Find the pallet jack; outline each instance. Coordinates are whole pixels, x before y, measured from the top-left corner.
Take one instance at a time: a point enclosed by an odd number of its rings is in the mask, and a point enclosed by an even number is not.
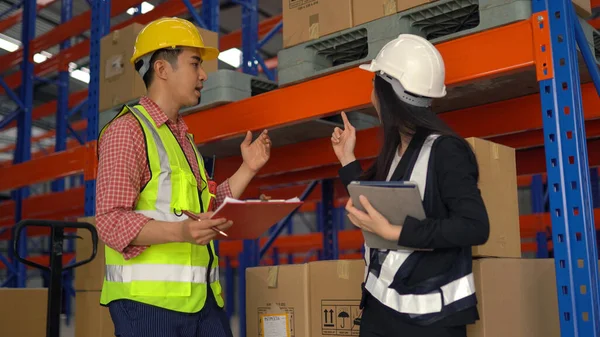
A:
[[[97,253],[97,249],[98,237],[96,229],[93,225],[85,222],[73,222],[42,220],[23,220],[17,224],[15,230],[14,249],[17,260],[27,265],[40,269],[48,271],[50,275],[50,279],[48,289],[48,297],[46,331],[46,337],[60,337],[60,319],[62,299],[62,273],[90,262],[94,259]],[[22,230],[29,227],[45,227],[50,228],[51,249],[50,256],[50,263],[49,267],[28,260],[24,257],[20,255],[20,245]],[[65,230],[70,228],[77,229],[85,229],[90,231],[92,239],[92,254],[88,259],[79,261],[65,267],[63,267],[63,245],[64,239],[71,238],[83,239],[76,235],[65,235]]]

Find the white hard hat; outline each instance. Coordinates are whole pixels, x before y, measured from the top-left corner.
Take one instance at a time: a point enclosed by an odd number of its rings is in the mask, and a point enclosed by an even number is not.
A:
[[[431,100],[426,98],[438,98],[446,96],[445,75],[445,66],[442,56],[432,43],[425,39],[419,36],[411,34],[401,34],[395,39],[387,43],[380,51],[374,60],[369,64],[361,65],[359,68],[382,75],[387,75],[382,77],[394,85],[392,78],[397,80],[402,88],[394,88],[398,94],[398,89],[416,95],[425,97],[424,102],[417,102],[413,96],[411,99],[415,105],[429,105],[425,102]]]

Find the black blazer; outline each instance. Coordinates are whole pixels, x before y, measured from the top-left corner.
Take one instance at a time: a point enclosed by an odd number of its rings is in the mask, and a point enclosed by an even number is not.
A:
[[[464,140],[451,136],[440,136],[434,142],[428,167],[427,184],[424,195],[424,207],[427,218],[421,221],[411,217],[406,218],[398,242],[401,246],[416,248],[433,248],[434,250],[424,255],[407,280],[408,286],[416,285],[425,280],[446,272],[460,259],[472,259],[471,246],[484,244],[489,236],[489,219],[477,184],[479,174],[475,156],[471,148]],[[414,146],[416,134],[391,179],[402,180],[412,171],[411,162],[420,150],[420,145]],[[444,326],[469,324],[478,318],[476,307],[472,308],[436,323]],[[356,161],[343,167],[339,171],[340,178],[346,187],[352,180],[359,180],[363,172],[359,163]]]

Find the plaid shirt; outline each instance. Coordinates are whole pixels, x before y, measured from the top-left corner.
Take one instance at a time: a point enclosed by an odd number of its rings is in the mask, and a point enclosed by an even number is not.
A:
[[[96,198],[96,224],[99,235],[102,241],[115,250],[122,253],[125,259],[131,259],[144,251],[148,246],[132,246],[131,242],[135,239],[145,224],[152,219],[133,211],[142,187],[146,185],[151,178],[143,133],[137,120],[132,114],[127,114],[114,120],[104,133],[99,143],[99,155]],[[166,123],[183,149],[186,156],[191,165],[199,187],[201,187],[199,169],[193,148],[186,136],[188,129],[182,118],[178,117],[177,122],[171,122],[158,105],[147,97],[142,97],[140,103],[147,111],[158,127]],[[222,203],[227,196],[233,196],[227,180],[216,188],[216,206]]]

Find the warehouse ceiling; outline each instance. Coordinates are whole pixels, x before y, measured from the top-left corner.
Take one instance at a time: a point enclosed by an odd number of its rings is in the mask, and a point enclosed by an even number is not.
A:
[[[241,6],[232,1],[226,0],[220,0],[220,34],[223,35],[241,29]],[[61,8],[61,1],[58,0],[37,13],[36,28],[36,37],[42,36],[60,24]],[[44,77],[44,81],[35,81],[34,106],[56,100],[58,91],[56,84],[57,73]],[[71,65],[70,91],[74,92],[86,89],[89,79],[88,64],[90,59],[84,58]],[[8,49],[20,45],[21,35],[21,22],[7,30],[0,33],[0,55],[9,53]],[[282,13],[281,0],[259,0],[259,22]],[[281,35],[278,34],[260,50],[260,54],[266,59],[275,57],[282,45]],[[55,128],[55,117],[50,117],[34,122],[32,133],[33,137]],[[1,95],[0,100],[0,119],[14,111],[17,106],[7,95]],[[16,129],[0,130],[0,149],[15,143],[16,137]],[[91,9],[87,0],[73,0],[73,18]],[[12,7],[22,0],[0,0],[0,13],[4,13],[0,19],[0,21],[15,12],[5,13]],[[112,26],[129,19],[133,13],[133,8],[127,13],[123,13],[112,18]],[[58,46],[54,46],[33,58],[38,61],[45,57],[58,54],[59,50]],[[142,4],[142,14],[166,0],[149,0]],[[54,144],[53,139],[47,139],[39,144],[32,144],[32,152],[40,149]],[[71,39],[73,45],[89,38],[91,32],[87,31]],[[12,152],[0,152],[0,161],[12,159]],[[234,68],[221,60],[219,65],[221,69]],[[3,76],[19,70],[16,66],[15,68],[1,75]],[[191,16],[188,14],[181,17],[191,20]],[[49,0],[37,0],[38,4],[44,3]],[[74,116],[73,121],[82,117]]]

